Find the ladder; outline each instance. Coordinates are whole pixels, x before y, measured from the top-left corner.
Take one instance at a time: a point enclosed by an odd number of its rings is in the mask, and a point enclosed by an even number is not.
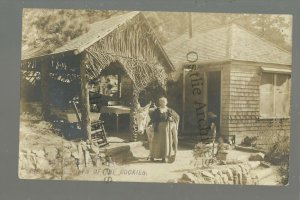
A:
[[[91,123],[91,142],[95,144],[99,147],[103,147],[104,146],[109,145],[106,135],[106,132],[104,126],[104,122],[100,120],[96,120]],[[79,123],[81,124],[81,119],[75,101],[72,101],[73,108],[75,109],[77,118]]]

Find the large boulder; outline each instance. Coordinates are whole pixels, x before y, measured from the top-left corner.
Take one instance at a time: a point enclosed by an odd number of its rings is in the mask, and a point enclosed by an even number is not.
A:
[[[43,150],[33,149],[32,148],[31,153],[36,155],[36,157],[44,157],[45,153]]]
[[[32,154],[27,152],[28,153],[22,153],[24,152],[20,153],[19,158],[19,165],[21,166],[19,166],[21,170],[25,170],[32,171],[36,170],[36,159],[35,155]]]
[[[52,170],[52,167],[49,162],[45,157],[40,157],[36,159],[36,169],[39,170],[48,172]]]
[[[227,174],[225,175],[227,176],[229,181],[233,181],[233,175],[232,171],[228,168],[227,167],[223,169],[222,172],[223,174]]]
[[[265,156],[265,154],[264,154],[260,152],[261,153],[257,153],[253,154],[249,157],[249,161],[263,161]]]
[[[194,183],[198,183],[198,179],[194,174],[187,172],[183,174],[181,178],[182,183],[183,182]]]
[[[214,175],[211,173],[207,171],[202,171],[202,175],[205,177],[211,178],[214,179]]]
[[[44,150],[46,158],[52,161],[56,160],[58,152],[57,148],[54,147],[54,146],[50,146],[46,148],[44,148]]]
[[[228,184],[229,183],[229,179],[227,175],[228,174],[221,174],[221,178],[222,178],[224,184]]]

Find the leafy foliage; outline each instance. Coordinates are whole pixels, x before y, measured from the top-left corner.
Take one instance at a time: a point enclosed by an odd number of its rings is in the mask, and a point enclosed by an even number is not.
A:
[[[280,166],[278,171],[281,177],[280,182],[284,185],[288,184],[289,170],[289,145],[290,139],[289,135],[276,135],[274,143],[269,145],[269,147],[265,155],[265,160],[271,163],[272,164]]]
[[[282,137],[277,137],[277,139],[274,144],[270,146],[270,147],[266,153],[265,158],[266,160],[273,164],[280,165],[284,165],[288,164],[289,160],[289,147],[290,137],[288,136],[280,136]]]
[[[105,11],[83,10],[72,10],[50,9],[24,9],[23,16],[23,23],[22,40],[23,48],[33,48],[40,49],[44,53],[49,53],[56,48],[61,46],[65,43],[79,36],[88,31],[89,27],[89,24],[99,20],[105,19],[110,17],[116,13],[115,11]]]
[[[23,29],[22,36],[23,48],[36,48],[41,49],[44,53],[49,53],[66,42],[88,31],[90,23],[108,18],[114,15],[118,15],[124,13],[124,11],[110,11],[106,10],[102,11],[92,10],[71,10],[49,9],[24,9],[23,16]],[[236,23],[252,31],[265,39],[275,43],[286,50],[290,50],[290,37],[291,21],[289,17],[281,15],[274,15],[234,14],[210,13],[192,13],[193,31],[201,30],[209,27],[231,23]],[[161,43],[165,44],[171,41],[177,37],[188,31],[188,17],[187,13],[173,12],[144,12],[145,15],[150,25],[154,30]]]

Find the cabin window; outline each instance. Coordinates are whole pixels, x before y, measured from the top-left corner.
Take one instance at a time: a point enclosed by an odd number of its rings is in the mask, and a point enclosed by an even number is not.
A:
[[[260,118],[290,118],[290,80],[291,78],[290,74],[267,73],[263,72],[262,74],[260,88]]]

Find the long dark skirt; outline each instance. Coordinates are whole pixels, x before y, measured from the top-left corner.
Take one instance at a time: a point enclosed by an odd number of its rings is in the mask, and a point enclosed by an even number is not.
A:
[[[163,158],[167,158],[171,156],[174,151],[173,148],[173,138],[176,133],[176,137],[177,135],[177,128],[176,123],[170,122],[160,122],[158,125],[157,131],[154,132],[154,135],[152,143],[152,151],[151,156],[154,158],[159,158],[157,159]]]

